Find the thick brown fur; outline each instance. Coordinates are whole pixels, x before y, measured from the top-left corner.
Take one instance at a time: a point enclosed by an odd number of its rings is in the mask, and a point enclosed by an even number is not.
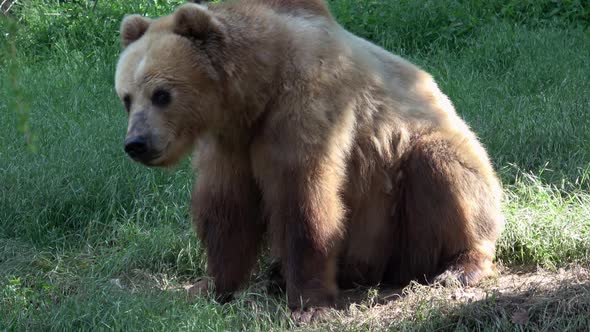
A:
[[[198,234],[208,253],[207,270],[219,295],[233,294],[247,280],[265,237],[269,239],[272,254],[280,263],[291,308],[331,306],[340,288],[358,285],[405,284],[412,280],[431,282],[449,274],[467,286],[490,274],[497,240],[503,227],[500,185],[484,148],[457,114],[448,98],[440,91],[431,76],[410,63],[344,30],[335,22],[322,0],[243,0],[205,6],[191,4],[183,5],[171,15],[149,21],[133,15],[122,22],[122,43],[125,47],[117,68],[116,90],[129,106],[128,138],[145,137],[151,157],[138,160],[150,166],[172,165],[194,147],[197,179],[193,192],[192,211]],[[169,91],[169,103],[154,102],[157,90]]]

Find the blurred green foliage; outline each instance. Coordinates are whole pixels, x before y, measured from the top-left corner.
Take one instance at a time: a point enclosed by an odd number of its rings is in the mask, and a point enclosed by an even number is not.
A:
[[[434,0],[425,1],[403,0],[328,0],[339,22],[357,34],[376,41],[385,34],[391,37],[393,32],[396,46],[408,52],[434,49],[441,46],[461,47],[466,37],[486,23],[503,20],[532,27],[549,24],[590,26],[590,0],[451,0],[446,1]],[[184,1],[180,0],[125,1],[55,0],[32,0],[17,3],[10,12],[19,24],[18,43],[20,49],[28,54],[40,55],[55,50],[80,50],[90,58],[97,52],[116,50],[118,45],[118,27],[124,15],[132,13],[154,16],[167,14]]]
[[[82,51],[90,59],[95,53],[116,50],[118,46],[118,34],[120,22],[126,14],[137,13],[149,16],[156,16],[168,13],[176,6],[184,2],[179,0],[127,1],[113,1],[53,0],[49,1],[34,0],[16,4],[11,11],[11,16],[18,22],[19,28],[17,35],[19,50],[33,56],[54,55],[54,50],[65,55],[74,50]]]
[[[565,26],[577,26],[590,27],[590,1],[584,0],[450,0],[443,1],[437,0],[418,1],[412,0],[330,0],[331,7],[337,14],[339,22],[355,33],[372,40],[379,40],[386,36],[394,42],[393,46],[397,49],[412,53],[419,51],[431,51],[441,47],[461,48],[468,42],[471,35],[487,24],[496,22],[507,21],[513,24],[535,28],[549,24]]]

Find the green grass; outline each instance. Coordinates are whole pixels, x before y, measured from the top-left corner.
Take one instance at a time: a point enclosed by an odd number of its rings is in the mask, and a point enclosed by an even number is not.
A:
[[[193,177],[188,160],[173,170],[147,169],[128,160],[121,149],[127,123],[124,112],[114,93],[113,78],[118,51],[117,27],[124,12],[167,13],[177,1],[142,2],[100,1],[94,11],[91,5],[30,1],[14,10],[18,25],[1,21],[0,91],[0,330],[140,329],[145,330],[280,330],[293,327],[283,313],[284,303],[253,288],[239,300],[223,306],[204,299],[192,305],[178,288],[204,273],[204,256],[191,228],[188,203]],[[497,256],[502,265],[559,268],[573,263],[590,264],[590,140],[590,8],[581,1],[371,1],[333,0],[330,4],[339,20],[349,29],[417,63],[432,74],[488,148],[505,185],[507,226]],[[479,318],[467,307],[449,309],[428,307],[419,318],[405,318],[391,328],[515,329],[508,317],[498,325],[489,319],[474,325]],[[567,319],[561,311],[555,310],[556,319]],[[15,41],[16,53],[10,53],[10,40]],[[499,313],[487,303],[488,313]],[[340,328],[339,322],[325,328]]]

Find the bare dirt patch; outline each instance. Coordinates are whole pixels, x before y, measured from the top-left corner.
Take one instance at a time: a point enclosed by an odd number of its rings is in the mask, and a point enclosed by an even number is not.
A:
[[[497,330],[588,331],[590,327],[590,267],[572,265],[555,271],[538,268],[500,268],[496,276],[483,281],[478,287],[456,287],[428,286],[413,284],[402,289],[382,288],[349,290],[342,292],[338,310],[330,310],[321,322],[298,326],[292,325],[295,330],[342,331],[409,330],[413,331],[450,330]],[[193,283],[171,279],[164,275],[153,275],[137,270],[131,275],[111,281],[115,286],[132,292],[150,290],[185,293]],[[260,279],[231,302],[241,308],[249,308],[252,312],[284,314],[288,317],[285,304],[280,296],[272,296],[266,290],[268,282]]]
[[[572,266],[554,271],[539,269],[517,269],[501,268],[497,276],[484,281],[477,287],[447,287],[411,285],[403,289],[364,290],[362,295],[357,291],[343,294],[349,301],[343,300],[344,310],[333,312],[332,324],[315,327],[330,330],[379,330],[383,329],[438,330],[473,329],[498,330],[513,329],[518,326],[527,330],[588,330],[590,321],[590,268],[577,265]]]

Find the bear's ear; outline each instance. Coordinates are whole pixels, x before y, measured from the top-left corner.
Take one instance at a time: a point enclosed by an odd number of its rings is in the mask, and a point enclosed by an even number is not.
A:
[[[130,44],[135,41],[139,39],[145,33],[149,27],[151,23],[151,19],[138,15],[128,15],[122,21],[120,30],[121,42],[122,46],[125,48]]]
[[[221,24],[204,6],[196,4],[189,3],[181,6],[175,11],[173,20],[174,30],[175,33],[189,38],[203,41],[212,37],[216,37],[218,38],[222,36],[222,28]]]

